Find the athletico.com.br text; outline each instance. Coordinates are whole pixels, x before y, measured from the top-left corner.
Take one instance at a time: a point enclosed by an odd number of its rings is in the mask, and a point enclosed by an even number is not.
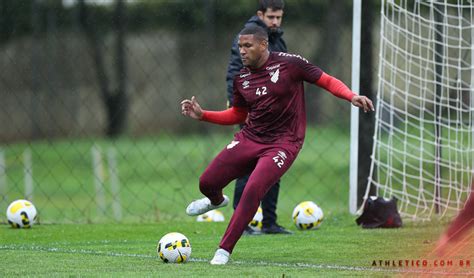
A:
[[[432,260],[421,259],[417,260],[372,260],[372,266],[377,267],[409,267],[413,268],[424,267],[455,267],[470,268],[471,264],[470,260],[456,259],[450,260],[452,259],[440,259]]]

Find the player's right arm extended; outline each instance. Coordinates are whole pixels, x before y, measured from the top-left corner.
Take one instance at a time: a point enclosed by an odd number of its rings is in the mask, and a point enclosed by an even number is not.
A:
[[[344,99],[345,99],[350,102],[355,95],[356,97],[356,94],[349,89],[343,82],[334,77],[327,74],[323,72],[319,79],[317,80],[316,84],[321,87],[325,89],[337,97]]]
[[[243,107],[236,107],[234,106],[226,110],[220,111],[209,111],[203,110],[201,121],[205,121],[217,124],[224,125],[229,125],[240,124],[244,123],[247,117],[248,113],[248,109]]]

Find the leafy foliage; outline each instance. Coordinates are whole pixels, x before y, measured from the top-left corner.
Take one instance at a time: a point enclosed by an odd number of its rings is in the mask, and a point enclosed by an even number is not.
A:
[[[256,11],[256,1],[252,0],[219,1],[209,0],[177,1],[161,0],[143,0],[134,2],[126,2],[127,30],[132,31],[166,27],[171,29],[186,30],[211,25],[218,29],[225,29],[235,21],[240,22],[244,21]],[[44,33],[52,27],[62,30],[77,29],[79,12],[78,4],[68,7],[63,6],[61,1],[43,1],[23,0],[21,1],[1,1],[0,6],[0,43],[4,43],[10,39],[32,33]],[[324,17],[324,13],[331,4],[330,0],[318,1],[302,0],[304,1],[287,1],[285,9],[285,20],[297,23],[309,23],[320,22]],[[94,25],[97,29],[106,30],[113,28],[113,5],[99,5],[86,2],[89,6]],[[352,2],[345,0],[346,14],[351,14]],[[351,18],[345,17],[345,21],[340,24],[347,25],[351,23]]]

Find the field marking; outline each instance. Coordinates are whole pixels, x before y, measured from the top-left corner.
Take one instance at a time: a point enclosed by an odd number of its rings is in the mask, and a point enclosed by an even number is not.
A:
[[[399,273],[427,274],[446,275],[473,276],[474,272],[460,272],[438,271],[427,270],[427,271],[412,269],[394,269],[370,267],[358,267],[339,265],[312,264],[306,263],[285,263],[245,260],[247,261],[231,260],[230,265],[266,266],[277,267],[298,268],[325,269],[343,271],[353,271]],[[123,253],[102,251],[79,249],[69,249],[53,247],[32,246],[12,245],[0,245],[0,250],[21,251],[35,251],[55,253],[76,254],[94,255],[116,257],[125,257],[149,259],[157,260],[160,257],[152,255]],[[209,263],[209,259],[197,258],[190,258],[189,262]]]

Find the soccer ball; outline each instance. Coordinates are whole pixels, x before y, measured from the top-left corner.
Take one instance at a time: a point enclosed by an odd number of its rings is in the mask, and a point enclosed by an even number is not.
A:
[[[212,210],[198,216],[196,220],[199,222],[223,222],[225,219],[223,213],[218,210]]]
[[[165,235],[161,238],[158,244],[157,248],[157,252],[161,259],[166,263],[182,263],[186,262],[189,258],[191,254],[191,246],[189,241],[187,237],[180,233],[173,232]]]
[[[21,199],[13,202],[8,206],[7,211],[7,215],[8,223],[14,228],[30,228],[35,222],[37,218],[37,211],[34,205],[30,201]]]
[[[252,220],[248,225],[250,228],[256,232],[261,232],[262,226],[263,215],[262,208],[260,207],[258,207],[258,209]]]
[[[301,230],[310,230],[317,229],[320,225],[323,220],[324,216],[322,209],[313,202],[311,201],[305,201],[297,205],[294,210],[292,216],[294,222],[297,228]]]

